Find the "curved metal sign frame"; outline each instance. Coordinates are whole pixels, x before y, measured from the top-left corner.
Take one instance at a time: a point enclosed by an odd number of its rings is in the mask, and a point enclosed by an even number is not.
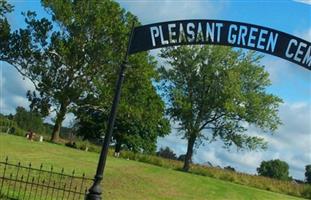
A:
[[[250,24],[232,21],[214,20],[180,20],[178,21],[172,21],[157,23],[135,27],[133,32],[132,39],[129,46],[129,54],[132,54],[148,50],[164,47],[180,45],[206,44],[221,45],[237,47],[258,51],[273,55],[284,59],[299,65],[311,71],[311,47],[310,42],[292,35],[266,27]]]
[[[120,96],[122,83],[124,79],[127,59],[129,55],[143,51],[164,47],[179,45],[208,44],[222,45],[245,48],[270,54],[287,60],[297,64],[311,71],[311,47],[310,42],[288,34],[272,29],[260,26],[238,22],[217,20],[182,20],[180,21],[173,21],[158,23],[136,27],[134,29],[134,23],[128,42],[128,47],[123,62],[121,64],[112,106],[109,117],[107,130],[100,156],[94,181],[86,197],[87,200],[101,199],[102,190],[100,185],[103,175],[106,163],[106,159],[112,134],[116,116],[116,111]]]

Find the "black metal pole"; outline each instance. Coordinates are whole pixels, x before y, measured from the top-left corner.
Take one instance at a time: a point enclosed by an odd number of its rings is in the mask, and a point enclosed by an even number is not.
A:
[[[85,200],[101,200],[102,190],[101,184],[100,184],[103,178],[104,171],[106,163],[106,160],[109,148],[109,145],[112,135],[115,121],[117,108],[119,101],[121,92],[121,88],[125,75],[125,71],[126,67],[132,39],[133,35],[134,27],[134,22],[131,29],[130,37],[129,35],[129,37],[127,51],[124,58],[123,62],[121,64],[118,79],[116,85],[115,93],[112,105],[108,122],[107,132],[105,136],[98,164],[96,173],[93,184],[89,190],[89,192],[86,196]]]

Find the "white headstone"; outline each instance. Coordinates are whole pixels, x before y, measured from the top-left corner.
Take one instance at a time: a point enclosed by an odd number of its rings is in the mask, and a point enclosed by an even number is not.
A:
[[[40,136],[39,142],[43,142],[43,136]]]

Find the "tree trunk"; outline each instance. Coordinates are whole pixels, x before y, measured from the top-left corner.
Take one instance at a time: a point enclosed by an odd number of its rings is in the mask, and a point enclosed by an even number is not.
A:
[[[51,141],[56,142],[58,141],[59,137],[60,129],[62,125],[62,123],[65,117],[67,110],[67,108],[68,104],[62,103],[59,111],[57,114],[55,123],[53,129],[51,140]]]
[[[188,144],[187,151],[184,162],[183,171],[188,172],[190,168],[191,158],[192,160],[193,148],[195,143],[196,137],[195,135],[191,135],[189,139],[188,140]]]

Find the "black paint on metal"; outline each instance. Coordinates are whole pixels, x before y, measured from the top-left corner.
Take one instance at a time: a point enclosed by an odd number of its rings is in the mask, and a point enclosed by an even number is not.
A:
[[[134,23],[133,23],[130,34],[128,44],[127,51],[124,58],[123,62],[121,64],[117,82],[116,84],[115,95],[113,100],[109,118],[108,121],[107,133],[105,136],[98,164],[96,173],[93,184],[89,190],[89,192],[86,196],[86,200],[100,200],[102,199],[101,195],[102,193],[101,180],[102,182],[106,161],[106,160],[109,148],[109,143],[110,143],[113,131],[114,123],[115,123],[116,113],[121,93],[121,89],[123,81],[124,80],[126,67],[130,50],[130,45],[133,37],[134,29]]]
[[[139,52],[164,47],[180,45],[206,44],[230,46],[244,48],[261,52],[276,56],[297,64],[311,71],[311,44],[310,42],[289,34],[269,28],[261,26],[239,22],[219,20],[179,20],[177,21],[172,21],[157,23],[135,27],[133,38],[130,45],[130,54],[138,53]],[[177,41],[180,33],[179,27],[182,26],[186,36],[190,37],[189,33],[187,33],[187,24],[194,23],[194,27],[190,26],[191,30],[197,33],[200,25],[203,31],[206,30],[207,24],[215,26],[217,23],[221,25],[219,41],[215,37],[214,40],[209,39],[200,40],[196,37],[193,41]],[[234,26],[246,28],[247,32],[244,38],[246,42],[228,42],[229,30],[238,36],[240,30],[231,29]],[[263,44],[268,42],[259,41],[259,38],[264,39],[269,37],[269,34],[277,35],[277,39],[274,51],[268,50],[265,45],[264,48],[258,48],[257,44]],[[155,39],[156,44],[153,46],[152,40],[151,27],[161,27],[161,35]],[[168,26],[169,24],[175,27],[170,29],[177,34],[171,38],[175,38],[176,42],[169,42],[170,32]],[[251,38],[251,43],[256,45],[255,46],[247,44],[250,37],[254,36],[256,38]],[[290,47],[288,53],[292,56],[286,56],[286,52],[289,45]],[[295,60],[296,53],[299,49],[298,55]],[[161,38],[167,42],[161,42]],[[250,30],[254,31],[250,35]],[[299,44],[303,45],[299,48]],[[216,26],[214,31],[217,31]],[[308,58],[304,60],[305,56]],[[205,34],[205,31],[202,33]]]

